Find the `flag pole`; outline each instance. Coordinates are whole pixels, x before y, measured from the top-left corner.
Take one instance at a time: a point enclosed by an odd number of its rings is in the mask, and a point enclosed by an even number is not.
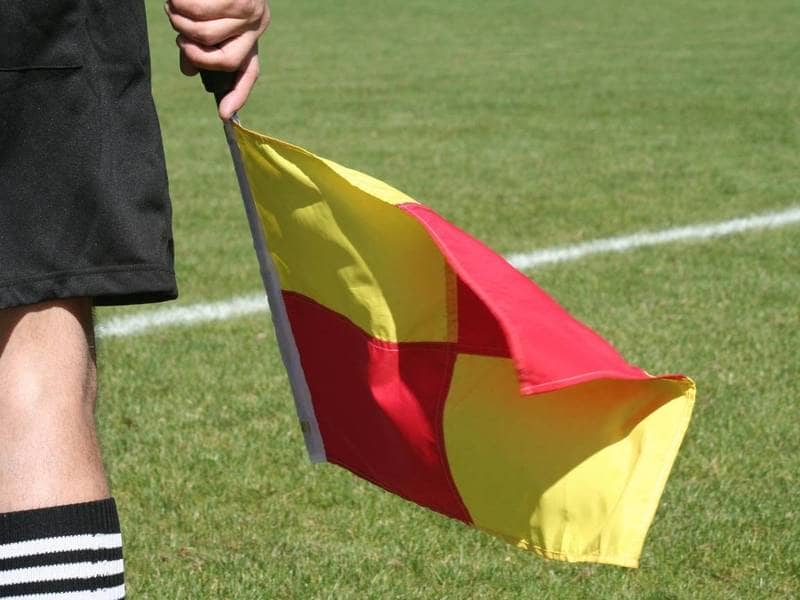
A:
[[[282,296],[279,278],[270,254],[247,178],[239,148],[236,141],[232,123],[239,123],[238,117],[235,113],[231,120],[223,122],[224,129],[252,237],[253,245],[257,258],[281,355],[288,374],[297,412],[309,457],[312,463],[326,462],[326,455],[321,435],[314,411],[309,390]],[[217,71],[201,71],[201,77],[206,91],[214,94],[217,105],[233,86],[235,82],[236,73]]]

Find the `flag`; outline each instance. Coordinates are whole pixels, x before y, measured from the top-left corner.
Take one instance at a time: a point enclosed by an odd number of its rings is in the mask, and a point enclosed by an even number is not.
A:
[[[383,182],[295,146],[231,124],[228,132],[246,202],[283,357],[287,367],[301,424],[312,460],[332,462],[399,496],[480,529],[550,559],[601,562],[635,568],[667,478],[688,425],[694,401],[695,383],[681,375],[653,376],[626,361],[608,342],[572,316],[533,282],[489,248],[410,197]]]

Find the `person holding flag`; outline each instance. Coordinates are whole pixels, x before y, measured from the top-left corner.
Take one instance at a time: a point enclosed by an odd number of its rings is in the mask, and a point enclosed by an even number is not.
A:
[[[102,2],[98,0],[14,0],[0,4],[0,153],[0,437],[0,597],[123,598],[125,591],[119,519],[106,479],[95,432],[96,370],[92,311],[94,306],[155,302],[176,298],[170,204],[160,134],[150,90],[150,72],[144,4],[141,0]],[[164,8],[177,36],[182,73],[193,76],[201,69],[237,72],[235,85],[218,106],[221,119],[228,119],[244,104],[259,74],[257,42],[270,23],[267,0],[169,0]]]
[[[270,20],[263,0],[169,0],[164,9],[177,34],[181,71],[190,76],[202,71],[205,88],[214,93],[249,222],[276,332],[310,459],[338,465],[388,491],[551,560],[603,563],[635,568],[671,468],[690,421],[697,387],[682,374],[655,375],[629,362],[606,341],[488,247],[397,188],[296,146],[246,128],[234,118],[258,76],[257,42]],[[160,301],[175,297],[169,206],[159,136],[150,98],[143,15],[135,1],[108,9],[96,0],[77,0],[56,6],[42,0],[0,10],[0,33],[17,41],[0,54],[0,116],[3,120],[3,189],[11,191],[0,215],[0,474],[0,597],[29,598],[98,590],[91,598],[124,596],[120,527],[100,461],[92,417],[96,393],[91,310],[94,305]]]

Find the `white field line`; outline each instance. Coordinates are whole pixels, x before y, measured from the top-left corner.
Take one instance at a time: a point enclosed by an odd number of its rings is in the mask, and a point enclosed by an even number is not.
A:
[[[800,223],[800,207],[794,207],[783,211],[766,213],[719,222],[693,225],[595,240],[568,246],[559,246],[526,253],[517,253],[505,256],[507,260],[518,269],[529,269],[546,265],[577,260],[588,256],[613,252],[624,253],[638,248],[684,241],[702,241],[757,229],[774,229]],[[109,318],[97,324],[98,337],[120,337],[144,333],[150,330],[170,326],[188,325],[225,320],[269,310],[268,303],[263,292],[210,303],[205,303],[143,311],[136,314]]]
[[[114,317],[101,321],[97,326],[97,337],[114,337],[127,336],[144,333],[150,330],[164,327],[181,325],[185,326],[214,321],[221,321],[269,310],[265,294],[263,292],[251,295],[236,297],[221,301],[147,310],[134,314]]]
[[[510,254],[505,258],[518,269],[528,269],[539,266],[575,260],[591,255],[613,252],[625,252],[642,247],[658,245],[681,241],[701,241],[757,229],[774,229],[800,222],[800,207],[795,207],[788,210],[744,217],[716,223],[707,223],[674,228],[653,232],[643,232],[622,236],[595,240],[568,246],[555,247],[527,253]]]

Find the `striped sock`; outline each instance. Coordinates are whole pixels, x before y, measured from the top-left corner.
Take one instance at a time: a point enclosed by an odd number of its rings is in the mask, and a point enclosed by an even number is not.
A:
[[[0,514],[0,598],[15,600],[115,600],[125,597],[121,533],[114,498],[99,501]]]

